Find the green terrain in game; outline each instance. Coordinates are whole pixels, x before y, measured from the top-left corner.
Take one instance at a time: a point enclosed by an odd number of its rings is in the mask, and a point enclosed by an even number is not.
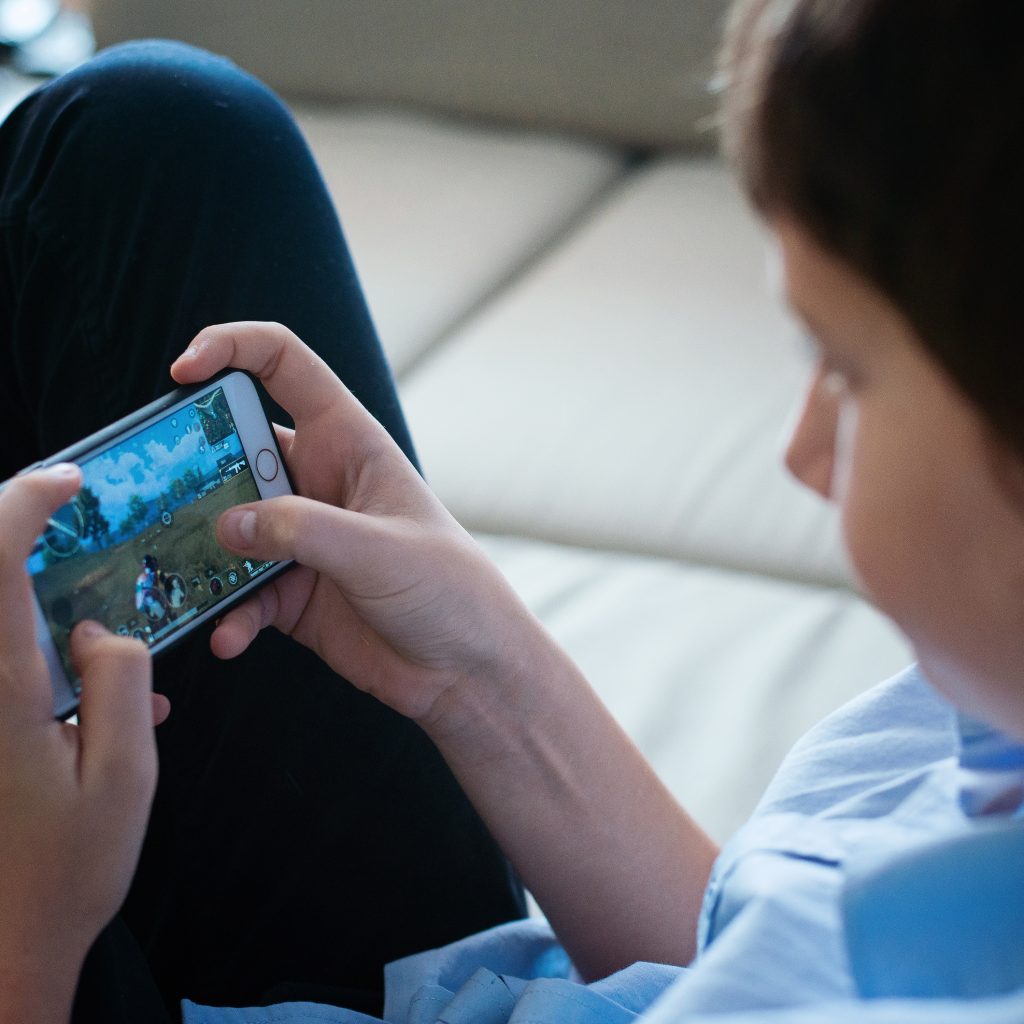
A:
[[[37,597],[57,642],[62,659],[68,664],[68,638],[72,625],[84,619],[96,619],[112,630],[153,642],[163,637],[171,623],[193,617],[249,580],[250,576],[241,559],[218,546],[214,533],[215,520],[226,508],[259,499],[257,488],[248,471],[228,478],[204,496],[175,510],[170,526],[158,521],[134,537],[98,551],[79,551],[68,557],[54,559],[34,580]],[[179,576],[185,591],[178,590],[171,600],[151,603],[151,616],[136,608],[136,585],[146,554],[155,557],[159,573]]]

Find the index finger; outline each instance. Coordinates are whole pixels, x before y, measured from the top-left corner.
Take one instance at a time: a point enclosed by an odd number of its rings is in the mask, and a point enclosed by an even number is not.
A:
[[[263,322],[240,322],[210,326],[201,331],[171,367],[172,376],[181,383],[199,382],[228,367],[248,370],[260,379],[268,392],[293,418],[297,426],[328,413],[342,417],[348,430],[367,429],[376,423],[324,361],[282,324]]]

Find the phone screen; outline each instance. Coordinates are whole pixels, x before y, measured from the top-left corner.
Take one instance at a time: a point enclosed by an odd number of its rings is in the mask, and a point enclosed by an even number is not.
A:
[[[75,622],[94,618],[118,634],[135,637],[151,646],[172,636],[191,620],[229,596],[236,589],[267,570],[275,563],[244,560],[218,546],[213,528],[218,515],[231,506],[260,499],[260,495],[223,389],[218,386],[135,433],[79,460],[84,480],[79,495],[52,516],[27,561],[38,600],[75,693],[81,689],[70,660],[69,637]]]

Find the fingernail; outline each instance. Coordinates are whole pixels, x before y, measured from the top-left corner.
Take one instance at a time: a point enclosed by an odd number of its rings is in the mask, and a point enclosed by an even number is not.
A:
[[[48,469],[49,473],[58,478],[68,478],[77,477],[80,471],[78,466],[73,463],[58,463]]]
[[[77,630],[84,638],[89,639],[95,638],[103,635],[108,632],[103,625],[98,622],[91,620],[85,620],[77,625]]]
[[[255,541],[257,521],[256,513],[251,510],[234,510],[225,513],[221,519],[221,529],[224,539],[231,545],[235,547],[248,547]]]

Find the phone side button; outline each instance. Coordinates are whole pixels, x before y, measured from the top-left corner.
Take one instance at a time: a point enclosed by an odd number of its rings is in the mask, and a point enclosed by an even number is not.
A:
[[[265,481],[271,481],[275,479],[279,471],[279,465],[277,457],[271,450],[264,448],[258,454],[256,458],[256,469],[259,476]]]

